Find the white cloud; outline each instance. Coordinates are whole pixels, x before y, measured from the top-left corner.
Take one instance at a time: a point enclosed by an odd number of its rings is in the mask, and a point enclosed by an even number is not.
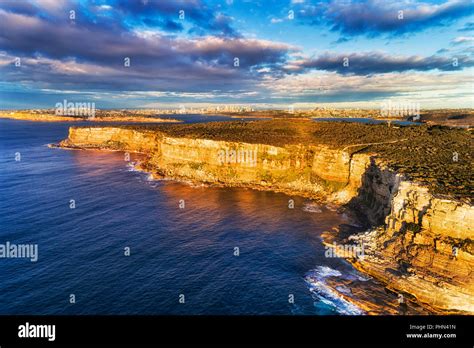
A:
[[[471,37],[462,36],[455,38],[452,42],[455,44],[470,43],[474,41],[474,37]]]
[[[113,8],[109,5],[101,5],[97,7],[101,10],[110,10]]]
[[[474,71],[471,67],[467,73],[452,72],[438,73],[389,73],[369,76],[343,75],[333,72],[328,73],[322,72],[314,72],[298,75],[288,75],[283,78],[278,79],[267,76],[260,85],[262,89],[267,90],[272,97],[278,99],[286,99],[290,96],[296,99],[307,99],[309,104],[316,95],[322,97],[330,104],[330,100],[334,97],[346,98],[353,94],[390,95],[421,103],[422,108],[444,107],[472,107],[474,103],[471,97],[473,85],[472,75]],[[375,97],[370,100],[358,102],[342,102],[347,105],[369,107],[381,102]]]

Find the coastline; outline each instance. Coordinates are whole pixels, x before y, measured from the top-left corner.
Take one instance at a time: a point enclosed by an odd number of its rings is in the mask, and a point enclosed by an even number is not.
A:
[[[77,117],[63,116],[51,114],[42,114],[20,113],[10,113],[6,114],[0,112],[0,118],[18,120],[38,122],[79,122],[83,121],[92,122],[115,122],[119,123],[123,122],[136,123],[179,123],[183,121],[177,119],[136,116],[108,117]]]
[[[322,146],[285,145],[281,146],[171,136],[158,130],[117,127],[76,128],[72,127],[68,138],[60,143],[59,147],[81,149],[102,149],[139,152],[148,156],[137,168],[149,173],[155,178],[167,178],[226,187],[238,186],[285,193],[337,204],[363,213],[372,229],[379,232],[366,235],[365,244],[376,246],[368,250],[367,259],[347,259],[355,268],[381,282],[390,293],[402,295],[405,302],[424,307],[425,312],[440,314],[468,314],[474,312],[474,287],[469,271],[473,263],[472,248],[472,230],[469,226],[474,216],[472,204],[432,194],[427,187],[410,180],[391,168],[373,152],[349,151]],[[256,168],[241,166],[237,162],[225,167],[216,162],[216,151],[221,147],[233,148],[237,147],[256,150],[262,155]],[[345,244],[362,235],[338,231],[334,233],[323,233],[323,241],[327,245],[336,240]],[[457,231],[451,231],[451,225],[445,226],[446,211],[453,215],[454,220],[464,217],[457,227]],[[369,303],[360,302],[372,314],[378,311]],[[396,305],[386,302],[383,306],[390,308],[389,312],[395,314]],[[458,248],[456,258],[450,256],[453,247]],[[430,265],[426,264],[426,260],[432,260]],[[308,154],[312,154],[312,158],[308,161]],[[389,299],[396,302],[392,294]]]

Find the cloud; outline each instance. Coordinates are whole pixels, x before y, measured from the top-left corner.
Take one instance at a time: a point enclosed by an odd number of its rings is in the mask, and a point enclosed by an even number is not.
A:
[[[450,0],[440,4],[431,4],[413,1],[407,1],[403,2],[390,0],[383,1],[377,0],[370,0],[362,2],[354,0],[343,1],[333,0],[328,2],[321,2],[309,4],[303,4],[298,10],[298,17],[308,24],[330,26],[331,30],[347,36],[353,36],[364,35],[370,37],[378,36],[383,34],[396,35],[421,31],[432,27],[443,26],[461,18],[473,15],[473,8],[471,0]]]
[[[281,74],[288,55],[297,50],[293,46],[282,43],[241,37],[229,25],[234,19],[220,12],[214,13],[200,0],[156,1],[141,2],[137,1],[118,1],[109,5],[99,5],[85,8],[78,2],[76,21],[69,21],[69,3],[65,1],[54,2],[47,0],[43,9],[29,2],[21,4],[0,2],[0,50],[4,51],[11,61],[16,57],[23,58],[21,70],[10,64],[2,68],[2,79],[8,82],[22,82],[39,86],[83,89],[140,90],[154,89],[176,91],[190,91],[219,89],[226,90],[253,85],[264,75]],[[175,21],[181,8],[184,12],[185,21]],[[177,36],[173,33],[186,30],[194,35]],[[130,26],[131,19],[147,26]],[[130,58],[131,66],[126,68],[123,61]],[[154,26],[166,31],[156,30]]]
[[[35,15],[55,22],[69,16],[69,11],[74,10],[81,25],[90,25],[93,21],[91,15],[100,16],[101,22],[105,21],[112,22],[121,27],[126,25],[130,27],[141,25],[157,28],[167,31],[181,31],[186,26],[192,34],[206,35],[210,34],[237,37],[241,35],[232,26],[233,19],[221,13],[217,13],[202,0],[175,0],[171,1],[155,0],[138,0],[134,1],[124,0],[112,0],[107,4],[100,3],[95,5],[89,3],[72,0],[43,0],[39,1],[27,0],[11,1],[0,1],[0,8],[8,12],[27,15]]]
[[[58,23],[53,23],[41,18],[0,10],[0,48],[8,53],[12,62],[15,56],[27,58],[23,61],[21,69],[13,68],[13,64],[3,70],[1,75],[5,81],[22,81],[43,86],[57,85],[69,88],[73,85],[77,88],[126,90],[137,89],[145,90],[151,88],[165,90],[231,89],[238,85],[247,86],[255,83],[261,75],[277,73],[285,63],[287,55],[296,49],[292,46],[282,43],[236,37],[204,36],[189,38],[171,36],[154,31],[138,30],[128,32],[125,28],[93,25],[85,26],[75,25],[65,22],[58,31]],[[131,67],[124,67],[124,58],[130,58]],[[239,64],[235,66],[236,57]]]
[[[465,55],[457,57],[456,63],[453,65],[453,58],[435,55],[426,57],[420,56],[395,56],[382,52],[373,51],[367,52],[344,54],[332,52],[326,52],[316,57],[291,61],[284,67],[288,72],[299,73],[311,70],[333,71],[342,74],[367,75],[394,72],[439,70],[442,71],[457,71],[465,68],[474,66],[474,60]]]
[[[34,15],[38,12],[38,8],[33,4],[27,1],[7,1],[2,3],[1,2],[0,7],[7,11],[9,11],[15,13],[30,15]]]
[[[359,101],[417,92],[416,89],[450,89],[454,91],[458,88],[452,81],[460,81],[468,74],[461,74],[462,70],[473,66],[472,50],[466,45],[452,46],[431,56],[395,55],[378,51],[351,53],[323,52],[315,56],[288,43],[258,39],[258,29],[255,35],[239,33],[234,27],[236,20],[224,12],[225,6],[209,6],[204,0],[148,1],[132,1],[118,0],[86,2],[56,1],[0,1],[0,53],[1,97],[19,95],[20,91],[39,91],[48,101],[67,91],[80,95],[86,93],[93,98],[99,95],[112,106],[122,100],[133,100],[141,105],[159,98],[174,102],[183,99],[221,101],[239,99],[251,102],[274,101],[279,102],[302,101]],[[292,1],[296,17],[313,24],[327,25],[334,31],[342,33],[337,43],[348,42],[355,35],[375,36],[385,34],[406,33],[449,23],[465,15],[457,13],[464,7],[465,1],[450,1],[437,5],[406,1],[401,4],[370,0],[363,6],[355,1],[335,1],[316,3],[308,1]],[[323,91],[319,90],[313,75],[325,75],[327,84]],[[269,16],[265,16],[267,28],[276,28],[267,21],[279,22],[278,11],[272,11]],[[400,6],[404,6],[404,19],[401,24],[397,17]],[[69,20],[69,11],[73,8],[76,12],[76,21]],[[452,41],[467,42],[467,36],[460,36]],[[21,66],[16,68],[14,61],[16,57],[21,57]],[[123,60],[130,57],[131,67],[125,67]],[[451,80],[443,73],[457,75]],[[344,58],[348,58],[349,66],[343,66]],[[184,19],[179,18],[180,9],[184,11]],[[458,66],[453,65],[453,58],[457,58]]]
[[[421,90],[428,91],[449,89],[461,85],[469,86],[472,82],[472,77],[465,75],[456,75],[444,72],[433,75],[428,73],[388,73],[377,75],[368,76],[350,75],[343,75],[336,72],[314,72],[304,75],[290,76],[280,79],[276,79],[268,78],[263,84],[267,88],[282,95],[325,93],[339,91],[357,90],[367,92],[416,92]]]
[[[168,32],[181,31],[184,29],[182,23],[167,19],[160,19],[146,18],[142,19],[143,24],[144,24],[149,27],[159,27]]]
[[[445,107],[445,100],[457,100],[458,105],[472,106],[472,77],[467,74],[462,75],[445,72],[435,74],[423,72],[417,73],[389,73],[369,76],[349,75],[343,75],[336,72],[312,72],[307,74],[297,75],[289,75],[280,79],[269,78],[262,82],[262,89],[267,90],[274,100],[289,103],[305,102],[310,103],[345,103],[349,107],[354,107],[354,102],[364,102],[361,106],[369,106],[376,107],[380,106],[380,102],[390,98],[400,99],[405,101],[410,100],[422,103],[422,107],[432,107],[436,104]],[[440,94],[447,95],[446,99],[439,99]],[[376,103],[371,105],[367,102]]]
[[[100,5],[98,6],[99,10],[105,10],[103,11],[111,10],[112,8],[112,6],[108,5]]]
[[[457,38],[453,39],[452,43],[456,45],[458,44],[471,43],[474,41],[474,37],[461,36],[459,37],[455,37]]]
[[[158,26],[167,29],[159,24],[164,23],[174,23],[175,28],[179,27],[185,24],[191,24],[190,33],[202,35],[213,34],[229,36],[241,36],[232,26],[232,18],[221,13],[214,12],[204,1],[198,0],[178,0],[168,1],[156,0],[140,1],[118,0],[115,5],[117,12],[122,14],[127,18],[131,18],[151,26]]]
[[[340,37],[339,39],[333,42],[333,44],[345,43],[351,41],[349,38],[345,37]]]
[[[450,49],[444,48],[438,50],[437,49],[436,54],[442,54],[450,52]]]
[[[474,29],[474,22],[470,22],[466,23],[463,27],[458,30],[460,32],[473,31]]]

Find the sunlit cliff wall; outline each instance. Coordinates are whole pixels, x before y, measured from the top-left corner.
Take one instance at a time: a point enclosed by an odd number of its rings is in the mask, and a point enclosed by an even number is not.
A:
[[[472,271],[474,264],[473,232],[474,220],[474,209],[471,204],[433,196],[426,187],[408,180],[384,165],[383,161],[374,154],[360,153],[314,145],[292,145],[277,147],[269,145],[171,137],[159,132],[111,127],[72,128],[68,138],[60,144],[65,147],[98,148],[139,152],[147,154],[147,160],[140,166],[145,170],[154,174],[180,179],[234,186],[241,186],[278,191],[349,205],[362,212],[370,224],[378,228],[363,237],[363,242],[370,246],[364,259],[352,260],[356,267],[383,281],[391,289],[436,309],[451,311],[465,311],[474,313],[474,284]]]
[[[321,146],[291,145],[280,147],[263,144],[254,144],[209,140],[170,137],[162,133],[111,127],[99,127],[81,128],[71,127],[68,139],[62,142],[62,146],[73,146],[83,148],[97,148],[141,152],[148,155],[148,160],[142,164],[143,168],[155,174],[189,180],[237,186],[246,186],[286,192],[314,198],[322,198],[343,203],[351,199],[360,183],[360,178],[350,174],[350,157],[346,152]],[[364,170],[364,161],[359,162],[362,167],[359,172]],[[368,156],[364,157],[368,162]]]

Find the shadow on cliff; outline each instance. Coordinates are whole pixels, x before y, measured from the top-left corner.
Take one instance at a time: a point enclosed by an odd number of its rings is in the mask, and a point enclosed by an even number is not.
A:
[[[372,156],[369,164],[361,179],[361,185],[357,191],[357,195],[350,200],[346,205],[350,209],[355,212],[364,228],[368,228],[383,225],[387,216],[389,215],[391,208],[391,202],[394,192],[397,192],[399,183],[395,172],[386,169],[382,169],[376,164],[375,160]]]

